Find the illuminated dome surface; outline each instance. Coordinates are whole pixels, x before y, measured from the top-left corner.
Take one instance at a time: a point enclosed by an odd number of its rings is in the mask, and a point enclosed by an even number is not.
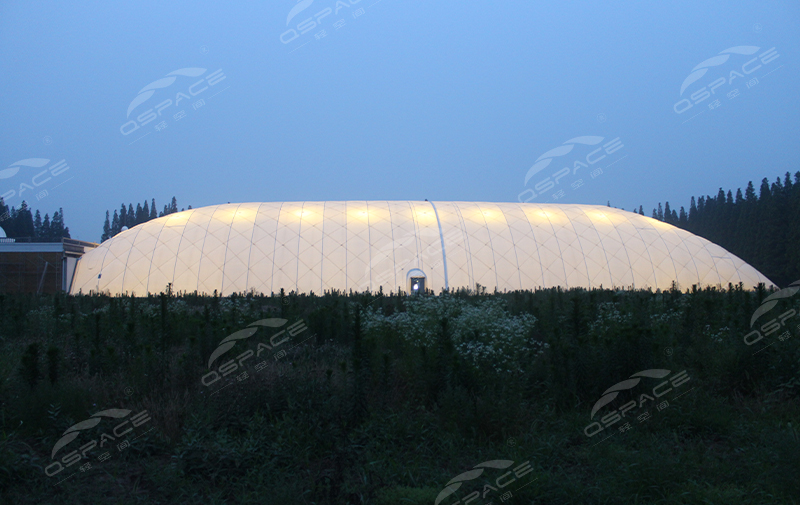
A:
[[[424,287],[436,291],[481,285],[491,292],[544,287],[669,288],[675,280],[681,290],[696,285],[722,285],[743,283],[746,289],[771,281],[745,262],[711,242],[658,220],[605,206],[510,203],[399,201],[351,201],[343,202],[283,202],[227,204],[197,208],[155,219],[124,231],[84,255],[78,263],[71,291],[141,294],[162,292],[170,282],[174,291],[229,294],[253,291],[267,293],[287,292],[362,291],[410,291],[412,282],[424,279]]]

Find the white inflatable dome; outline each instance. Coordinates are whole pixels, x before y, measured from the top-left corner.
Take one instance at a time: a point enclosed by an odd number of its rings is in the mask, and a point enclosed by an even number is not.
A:
[[[745,262],[711,242],[658,220],[605,206],[510,203],[404,201],[349,201],[345,202],[283,202],[227,204],[197,208],[155,219],[124,231],[84,255],[78,263],[71,292],[103,292],[141,295],[162,292],[170,282],[174,291],[226,294],[248,292],[322,292],[334,289],[342,291],[413,291],[415,286],[435,290],[482,286],[490,292],[555,287],[656,288],[669,289],[674,280],[682,290],[693,286],[744,284],[745,289],[772,282]]]

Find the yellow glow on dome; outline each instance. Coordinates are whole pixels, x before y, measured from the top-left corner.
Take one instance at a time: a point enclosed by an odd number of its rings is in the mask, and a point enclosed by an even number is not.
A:
[[[191,212],[187,211],[171,214],[167,220],[165,226],[180,226],[184,225],[188,222]]]
[[[234,218],[236,220],[252,220],[255,215],[255,211],[251,209],[247,208],[241,208],[235,211]]]
[[[505,220],[504,215],[502,211],[490,210],[482,210],[480,211],[480,215],[485,221],[490,222],[499,221],[501,222]]]
[[[431,210],[419,210],[415,212],[415,217],[419,222],[426,223],[436,221],[435,213]]]
[[[349,220],[360,221],[366,223],[370,220],[368,219],[374,214],[367,209],[355,207],[356,208],[348,208],[347,214]]]

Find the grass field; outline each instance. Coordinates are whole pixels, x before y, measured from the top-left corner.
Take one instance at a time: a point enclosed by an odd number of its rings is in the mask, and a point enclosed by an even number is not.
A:
[[[792,504],[800,502],[800,349],[800,295],[781,298],[751,325],[751,318],[770,292],[728,288],[681,291],[546,290],[497,294],[462,292],[440,296],[352,294],[210,297],[168,293],[147,298],[0,295],[0,491],[4,503],[95,504],[99,503],[420,504],[541,504]]]

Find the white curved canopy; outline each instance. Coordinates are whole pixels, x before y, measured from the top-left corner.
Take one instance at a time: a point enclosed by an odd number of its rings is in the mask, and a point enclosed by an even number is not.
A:
[[[425,277],[425,287],[438,292],[444,288],[485,286],[489,292],[544,287],[669,288],[674,280],[681,289],[696,285],[722,285],[743,283],[746,289],[771,281],[745,262],[711,242],[658,220],[605,206],[510,203],[399,201],[351,201],[343,202],[285,202],[226,204],[197,208],[155,219],[124,231],[84,255],[78,264],[71,292],[99,292],[144,294],[162,292],[170,282],[174,291],[229,294],[236,292],[322,292],[333,289],[349,291],[409,290],[410,277]]]

